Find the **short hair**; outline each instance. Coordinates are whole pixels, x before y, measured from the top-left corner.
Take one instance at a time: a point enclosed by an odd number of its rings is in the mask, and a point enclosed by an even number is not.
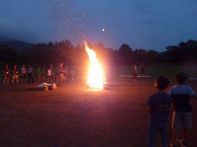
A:
[[[156,88],[159,90],[163,90],[167,88],[169,84],[169,79],[163,76],[159,76],[157,79],[156,84]]]
[[[187,74],[183,72],[179,72],[176,76],[177,83],[183,84],[181,83],[183,83],[188,79],[188,75]]]

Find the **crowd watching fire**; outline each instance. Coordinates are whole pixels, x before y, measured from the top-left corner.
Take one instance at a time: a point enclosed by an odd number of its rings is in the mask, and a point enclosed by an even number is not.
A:
[[[57,85],[60,85],[67,81],[74,81],[78,80],[79,76],[79,70],[74,66],[67,66],[66,64],[60,63],[56,65],[54,65],[52,64],[40,66],[33,66],[29,64],[27,65],[24,64],[21,66],[14,64],[13,67],[9,67],[11,66],[7,64],[5,64],[3,71],[3,83],[4,85],[17,84],[36,83],[46,82],[49,83],[57,83]]]

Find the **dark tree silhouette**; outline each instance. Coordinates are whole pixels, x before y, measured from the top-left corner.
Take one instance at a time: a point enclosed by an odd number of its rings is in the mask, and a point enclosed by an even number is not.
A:
[[[30,44],[26,43],[21,45],[24,47],[25,46],[29,48],[21,50],[20,44],[21,42],[17,43],[17,46],[12,47],[8,45],[13,43],[6,44],[0,43],[0,60],[1,64],[6,63],[17,63],[21,64],[25,63],[38,64],[51,64],[51,63],[55,64],[63,62],[69,66],[76,65],[84,65],[88,58],[83,45],[79,45],[75,46],[68,40],[62,40],[64,41],[44,43]],[[181,41],[178,45],[168,46],[166,47],[166,51],[160,52],[155,50],[137,49],[133,50],[128,44],[122,44],[118,50],[115,50],[107,48],[101,42],[94,44],[89,45],[96,51],[97,55],[101,60],[105,64],[126,65],[130,65],[134,63],[138,64],[142,62],[146,64],[165,63],[181,63],[193,61],[191,62],[197,62],[197,41],[193,40],[189,40],[186,42]],[[19,47],[20,49],[16,48]]]
[[[132,48],[130,48],[130,46],[126,44],[122,44],[120,48],[119,49],[119,54],[120,60],[119,58],[120,61],[119,62],[123,64],[130,65],[132,61],[131,60]]]
[[[12,48],[6,45],[0,45],[0,62],[12,62],[16,60],[18,56],[16,51]]]
[[[165,55],[167,60],[170,62],[177,62],[179,63],[191,61],[197,61],[197,41],[191,40],[189,40],[186,42],[181,41],[177,46],[168,46],[166,47],[167,51],[163,54]]]

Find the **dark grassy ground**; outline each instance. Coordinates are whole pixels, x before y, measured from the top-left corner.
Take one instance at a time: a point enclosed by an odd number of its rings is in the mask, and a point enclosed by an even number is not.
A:
[[[0,89],[0,146],[7,147],[90,147],[146,147],[148,113],[145,106],[148,96],[154,92],[153,84],[155,79],[141,79],[134,81],[127,79],[114,81],[109,88],[101,91],[97,91],[86,88],[83,84],[72,84],[72,83],[59,87],[54,91],[36,91],[32,89],[35,85],[1,86]],[[190,138],[191,146],[196,147],[197,143],[196,139],[197,133],[197,101],[192,101],[194,108],[194,126]],[[196,81],[189,81],[193,87],[197,92],[197,86]]]
[[[184,64],[158,64],[146,65],[145,68],[145,73],[148,75],[156,77],[159,75],[164,75],[170,78],[174,78],[177,73],[178,72],[183,71],[181,72],[186,72],[189,76],[193,77],[197,77],[197,65],[192,63],[186,63]],[[120,66],[116,67],[116,72],[119,74],[130,74],[132,73],[132,69],[131,66]],[[140,70],[138,65],[138,74],[140,74]]]

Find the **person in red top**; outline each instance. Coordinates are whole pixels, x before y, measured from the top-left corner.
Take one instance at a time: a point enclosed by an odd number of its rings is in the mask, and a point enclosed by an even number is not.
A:
[[[6,64],[4,70],[4,79],[3,84],[6,85],[7,84],[8,85],[9,84],[10,76],[10,72],[8,64]]]
[[[16,84],[20,83],[19,82],[19,73],[16,63],[13,68],[12,82],[13,85],[15,81]]]

